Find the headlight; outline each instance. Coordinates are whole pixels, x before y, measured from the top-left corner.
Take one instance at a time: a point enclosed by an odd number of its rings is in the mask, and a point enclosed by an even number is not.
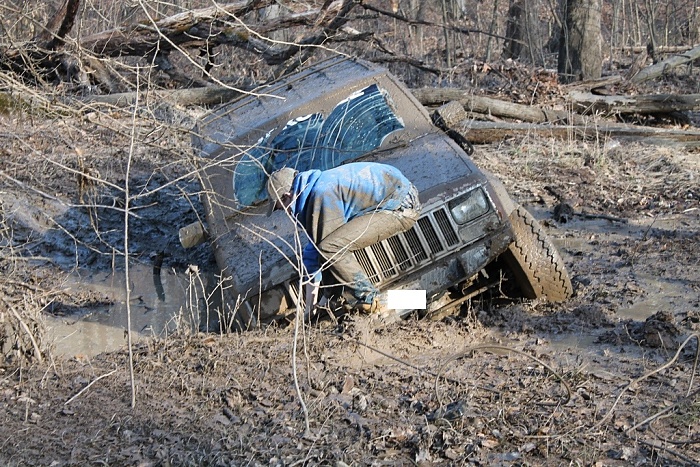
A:
[[[472,220],[477,218],[486,213],[490,210],[490,205],[483,189],[477,188],[468,193],[449,202],[448,205],[453,218],[459,224],[464,224]]]

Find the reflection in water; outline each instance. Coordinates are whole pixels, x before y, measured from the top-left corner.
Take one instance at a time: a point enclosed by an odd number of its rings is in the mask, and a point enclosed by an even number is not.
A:
[[[69,356],[82,355],[90,356],[126,347],[126,333],[127,311],[124,272],[104,272],[93,274],[84,272],[70,276],[65,285],[68,292],[81,297],[96,297],[98,301],[113,304],[89,307],[78,313],[61,316],[46,315],[46,322],[50,340],[53,344],[55,353]],[[204,288],[208,288],[214,278],[194,278],[190,285],[190,277],[186,272],[176,273],[171,270],[158,270],[146,265],[135,265],[130,268],[131,300],[131,320],[135,341],[143,337],[153,336],[164,337],[175,332],[196,332],[208,320],[206,307],[201,305]]]
[[[160,301],[165,301],[165,293],[164,288],[162,282],[161,269],[164,257],[164,252],[159,252],[155,257],[152,271],[153,281],[154,286],[157,296]]]

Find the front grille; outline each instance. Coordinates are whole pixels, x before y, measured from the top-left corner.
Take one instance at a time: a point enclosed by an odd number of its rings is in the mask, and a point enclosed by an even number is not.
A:
[[[445,208],[441,207],[420,217],[413,227],[409,230],[354,253],[362,268],[373,283],[378,284],[389,280],[424,263],[446,255],[459,244],[459,237],[455,226]]]

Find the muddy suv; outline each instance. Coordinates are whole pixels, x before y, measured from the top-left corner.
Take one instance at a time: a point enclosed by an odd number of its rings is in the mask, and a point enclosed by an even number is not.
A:
[[[202,157],[206,230],[224,277],[232,309],[244,327],[269,322],[295,311],[299,295],[299,252],[307,240],[281,210],[269,217],[265,216],[267,174],[281,167],[323,170],[353,161],[377,161],[397,167],[418,187],[423,212],[413,229],[354,253],[368,276],[381,290],[395,289],[426,290],[427,308],[416,312],[435,318],[454,311],[469,298],[489,290],[530,298],[545,297],[556,302],[568,298],[573,292],[564,262],[536,220],[524,209],[513,202],[497,178],[477,168],[468,155],[463,141],[453,139],[435,125],[426,110],[388,70],[362,61],[338,58],[324,61],[220,107],[203,117],[197,126],[193,143]],[[396,310],[404,317],[415,310]]]

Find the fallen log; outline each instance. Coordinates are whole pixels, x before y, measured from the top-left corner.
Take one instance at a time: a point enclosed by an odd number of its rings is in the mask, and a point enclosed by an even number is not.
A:
[[[344,0],[339,10],[330,12],[323,9],[308,9],[298,13],[289,13],[270,20],[252,24],[245,24],[237,19],[254,10],[259,10],[274,3],[272,0],[245,0],[238,2],[185,12],[166,18],[147,23],[141,23],[117,28],[82,38],[80,46],[101,57],[150,56],[157,54],[167,54],[177,48],[212,48],[223,45],[233,46],[259,54],[270,65],[280,64],[297,53],[306,45],[315,45],[333,40],[342,40],[334,36],[336,31],[349,19],[346,13],[356,5],[350,0]],[[300,39],[297,43],[279,46],[264,38],[265,34],[294,27],[307,26],[319,27],[322,32]]]
[[[693,47],[687,45],[685,46],[658,46],[654,48],[654,52],[658,54],[665,54],[682,53],[689,50]],[[648,53],[648,46],[622,46],[620,47],[614,47],[613,50],[617,52],[628,53]]]
[[[612,139],[670,146],[679,145],[690,147],[700,147],[700,131],[655,128],[640,126],[609,123],[599,123],[589,120],[582,124],[568,124],[560,125],[549,122],[533,123],[488,122],[468,119],[464,117],[467,113],[454,105],[459,103],[453,102],[439,110],[441,116],[449,128],[456,131],[473,144],[484,144],[496,142],[515,137],[536,136],[546,138],[590,140],[599,140]],[[155,91],[141,98],[182,106],[212,105],[229,101],[242,93],[238,90],[216,86],[212,87],[166,91]],[[80,104],[105,104],[121,107],[129,106],[135,104],[136,92],[91,97],[81,99]],[[86,105],[84,109],[89,110],[92,106]]]
[[[585,114],[597,113],[605,115],[626,114],[668,114],[674,112],[695,110],[700,109],[700,94],[690,94],[686,95],[670,94],[627,96],[602,96],[580,91],[571,91],[569,96],[575,110],[580,113]]]
[[[638,84],[655,78],[672,69],[700,58],[700,45],[693,48],[682,54],[670,56],[666,59],[648,67],[643,69],[629,79],[632,84]]]
[[[562,125],[469,121],[464,121],[452,128],[457,131],[473,144],[484,144],[497,142],[508,138],[532,136],[547,137],[562,139],[573,139],[602,140],[611,139],[628,142],[635,142],[658,145],[696,147],[700,146],[700,131],[694,131],[675,129],[663,129],[641,126],[606,124],[598,126],[586,125]]]
[[[228,34],[228,29],[214,27],[212,23],[218,20],[242,16],[253,9],[259,9],[272,4],[271,0],[257,1],[242,1],[196,10],[189,11],[149,23],[139,23],[120,27],[84,37],[80,41],[81,47],[99,56],[105,57],[138,56],[149,56],[155,52],[166,53],[179,46],[209,46],[216,45],[221,41],[233,42],[238,39],[245,41],[246,32],[241,24],[242,35]]]
[[[214,47],[226,45],[240,48],[261,56],[268,65],[281,65],[302,51],[309,55],[315,50],[313,46],[332,41],[359,40],[368,38],[360,34],[337,34],[349,19],[348,13],[356,4],[351,0],[333,3],[326,9],[306,9],[254,24],[245,24],[238,19],[253,11],[262,9],[273,4],[273,0],[243,0],[236,2],[185,12],[161,19],[152,19],[134,24],[122,26],[80,38],[81,59],[74,58],[75,51],[66,50],[59,53],[34,45],[28,48],[4,50],[0,47],[0,69],[8,69],[21,76],[28,76],[35,81],[45,80],[47,76],[67,81],[76,75],[91,76],[91,83],[80,83],[98,85],[112,93],[116,88],[100,80],[101,74],[79,68],[83,61],[81,57],[118,58],[129,56],[145,58],[152,64],[170,66],[168,55],[175,50],[198,49],[210,57],[214,55],[211,51]],[[277,44],[265,38],[265,34],[298,26],[312,26],[318,30],[292,44]],[[52,47],[63,43],[60,34],[66,34],[73,24],[73,19],[79,0],[65,0],[65,7],[60,13],[65,16],[58,32],[46,36],[52,38],[48,44]],[[214,65],[209,61],[201,68],[206,72]],[[71,64],[75,70],[63,70]],[[59,22],[53,19],[51,24]]]
[[[562,86],[562,89],[567,90],[570,92],[587,90],[602,89],[620,83],[624,78],[620,75],[612,75],[609,76],[570,83]]]
[[[587,123],[585,118],[567,111],[541,108],[534,106],[529,106],[472,94],[465,90],[450,88],[423,88],[410,90],[425,107],[436,107],[451,101],[461,102],[467,112],[489,115],[501,118],[517,119],[525,122],[538,123],[556,123],[583,124]]]
[[[490,115],[502,118],[510,118],[535,123],[578,123],[583,124],[587,122],[585,118],[568,112],[523,105],[486,97],[469,95],[468,91],[453,89],[424,88],[411,91],[425,107],[434,107],[442,105],[448,102],[457,101],[468,111],[475,113]],[[185,106],[191,106],[200,105],[204,106],[218,104],[233,99],[242,93],[238,90],[221,86],[209,86],[205,87],[175,90],[154,91],[155,95],[174,104]],[[135,92],[88,96],[76,100],[83,103],[100,103],[123,107],[131,105],[135,102],[136,96]]]
[[[103,104],[120,108],[128,107],[135,104],[138,98],[143,101],[145,99],[153,101],[164,102],[181,106],[196,106],[217,105],[231,100],[243,94],[243,91],[231,87],[215,86],[197,88],[156,91],[151,91],[147,94],[143,93],[130,92],[88,96],[80,99],[70,99],[67,103],[77,103],[81,105],[90,104]]]

